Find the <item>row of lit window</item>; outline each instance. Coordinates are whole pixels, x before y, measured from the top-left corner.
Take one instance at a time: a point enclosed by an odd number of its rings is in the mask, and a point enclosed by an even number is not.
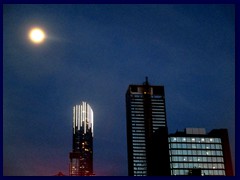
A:
[[[145,167],[134,167],[134,170],[147,170],[147,168]]]
[[[131,141],[134,143],[145,143],[145,140],[144,139],[140,140],[134,139]]]
[[[132,130],[145,130],[145,127],[140,126],[142,127],[140,127],[134,126],[133,125]]]
[[[147,175],[147,171],[134,171],[134,176],[146,176]]]
[[[136,113],[143,114],[144,112],[145,111],[133,110],[132,109],[131,113]]]
[[[202,176],[217,175],[221,176],[225,176],[225,171],[223,170],[203,170],[201,171],[202,175]],[[173,175],[188,175],[189,171],[190,170],[172,170],[171,173]]]
[[[143,95],[139,94],[132,94],[129,96],[134,98],[137,97],[135,98],[139,97],[143,97]]]
[[[131,137],[134,139],[145,139],[145,135],[143,134],[132,133],[135,134]]]
[[[152,95],[151,98],[164,98],[164,96],[160,95]]]
[[[143,111],[145,109],[143,108],[137,108],[134,107],[130,109],[133,110],[138,110]]]
[[[146,166],[146,160],[136,160],[134,158],[133,162],[133,165],[136,166]]]
[[[135,152],[134,151],[133,156],[137,156],[135,157],[139,156],[146,157],[146,153],[137,153]]]
[[[133,143],[133,146],[146,146],[146,144],[144,143]]]
[[[133,156],[133,159],[136,159],[141,160],[139,159],[143,160],[146,160],[146,157],[138,156]]]
[[[158,102],[159,101],[164,101],[164,99],[162,98],[151,98],[152,103],[154,101]]]
[[[133,146],[133,149],[144,149],[145,151],[146,147],[144,146]]]
[[[131,117],[132,120],[144,120],[144,117]]]
[[[211,163],[172,163],[171,166],[171,168],[181,168],[179,169],[186,168],[184,169],[188,168],[186,169],[197,167],[197,168],[206,169],[222,169],[226,168],[224,166],[224,164],[220,163],[213,163],[215,164]]]
[[[132,123],[132,126],[143,127],[144,127],[144,124]]]
[[[143,104],[131,104],[131,108],[143,108]]]
[[[136,139],[145,139],[145,137],[134,136],[131,138]]]
[[[160,119],[165,120],[165,118],[166,114],[164,113],[160,114],[152,114],[152,120],[156,119],[156,120]]]
[[[147,165],[146,162],[144,164],[134,163],[134,166],[132,167],[145,168],[146,168]]]
[[[145,153],[147,151],[145,150],[137,149],[133,149],[133,152],[136,153]]]
[[[184,162],[223,162],[223,158],[221,157],[210,157],[194,156],[171,156],[170,161],[175,162],[179,162],[177,161]]]
[[[152,107],[154,107],[155,104],[157,108],[158,106],[159,108],[159,105],[163,106],[165,104],[162,102],[151,102]]]
[[[151,107],[153,112],[154,111],[161,111],[159,110],[164,111],[165,111],[165,106],[163,105],[153,105]]]
[[[140,113],[136,114],[132,113],[131,115],[133,116],[144,117],[144,116],[143,112],[141,115]]]
[[[151,102],[151,106],[154,107],[154,106],[159,107],[159,105],[164,107],[165,103],[163,102]]]
[[[144,156],[133,156],[133,159],[141,159],[146,161],[146,157]]]
[[[165,110],[165,106],[163,105],[156,105],[158,106],[154,105],[151,107],[152,112],[153,111],[160,111],[158,110],[164,111]]]
[[[160,110],[156,111],[152,111],[152,115],[157,114],[165,114],[165,112],[163,111],[158,111]]]
[[[212,150],[170,150],[170,155],[195,155],[210,156],[221,156],[223,155],[222,151]]]
[[[152,122],[154,127],[154,125],[165,125],[166,123],[166,121],[154,121]]]
[[[222,145],[220,144],[199,144],[183,143],[171,143],[170,145],[169,143],[169,148],[173,149],[177,148],[175,149],[222,149]]]
[[[152,120],[155,121],[166,121],[165,117],[152,117]]]
[[[219,138],[208,138],[204,137],[200,138],[196,137],[198,138],[194,137],[170,137],[169,140],[171,142],[192,142],[205,143],[203,142],[208,143],[221,143],[221,139]]]

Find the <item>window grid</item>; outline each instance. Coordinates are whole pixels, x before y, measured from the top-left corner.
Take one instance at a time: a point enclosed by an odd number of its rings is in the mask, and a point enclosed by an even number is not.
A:
[[[223,157],[222,146],[220,138],[203,137],[169,137],[169,151],[170,155],[171,173],[173,175],[187,175],[189,169],[196,168],[201,168],[202,172],[202,175],[212,175],[225,176],[225,169]]]

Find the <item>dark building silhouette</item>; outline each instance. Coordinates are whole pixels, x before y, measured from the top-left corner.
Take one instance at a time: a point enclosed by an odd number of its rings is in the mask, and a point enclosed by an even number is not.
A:
[[[228,135],[227,129],[215,129],[208,133],[202,128],[186,128],[185,131],[175,133],[169,135],[169,143],[171,171],[171,175],[191,175],[195,176],[199,175],[206,176],[233,176],[233,171],[229,144]]]
[[[168,132],[166,118],[164,87],[162,86],[150,86],[147,77],[146,82],[141,85],[129,85],[126,95],[127,128],[128,161],[128,174],[131,176],[145,176],[170,175],[170,171],[168,141]]]
[[[191,168],[193,169],[189,169],[188,176],[202,176],[201,169],[202,168]]]
[[[128,154],[128,175],[131,176],[211,176],[233,176],[233,170],[227,129],[215,129],[208,133],[202,128],[187,128],[183,131],[168,135],[168,130],[166,118],[166,108],[165,101],[164,86],[154,86],[150,85],[146,77],[146,81],[141,85],[129,85],[126,95],[127,142]]]
[[[87,102],[82,102],[81,105],[77,105],[73,107],[73,141],[72,152],[70,152],[69,156],[70,160],[69,173],[70,176],[89,176],[93,175],[93,113],[92,109],[89,104],[85,103]]]

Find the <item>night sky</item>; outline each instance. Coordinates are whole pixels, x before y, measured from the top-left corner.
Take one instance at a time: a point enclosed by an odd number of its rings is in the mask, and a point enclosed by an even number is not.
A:
[[[94,112],[94,171],[97,176],[120,175],[127,176],[127,152],[125,96],[129,84],[143,84],[147,75],[151,85],[163,85],[165,89],[167,120],[170,134],[188,127],[195,127],[204,128],[208,131],[215,128],[227,128],[229,132],[233,162],[235,162],[235,20],[235,12],[234,5],[129,5],[80,5],[24,5],[3,5],[3,161],[3,175],[39,176],[56,174],[61,171],[68,176],[69,153],[72,149],[72,107],[84,100],[90,104]],[[46,41],[37,46],[28,40],[28,32],[32,26],[42,27],[47,33]]]

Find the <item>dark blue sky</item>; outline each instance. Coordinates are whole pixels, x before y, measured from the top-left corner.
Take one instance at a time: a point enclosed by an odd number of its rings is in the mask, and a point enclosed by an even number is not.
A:
[[[127,175],[127,155],[125,101],[125,93],[129,84],[142,84],[148,75],[151,85],[164,85],[165,89],[168,127],[170,133],[189,127],[200,127],[205,128],[209,131],[215,128],[225,128],[229,130],[233,160],[235,159],[235,20],[235,12],[234,5],[122,5],[77,5],[4,5],[3,10],[3,161],[3,175],[52,175],[60,171],[68,175],[68,155],[72,147],[72,107],[82,101],[87,101],[91,106],[94,112],[95,121],[94,132],[94,170],[97,175]],[[27,35],[30,28],[36,25],[42,27],[47,33],[46,42],[39,46],[33,45],[28,39]]]

